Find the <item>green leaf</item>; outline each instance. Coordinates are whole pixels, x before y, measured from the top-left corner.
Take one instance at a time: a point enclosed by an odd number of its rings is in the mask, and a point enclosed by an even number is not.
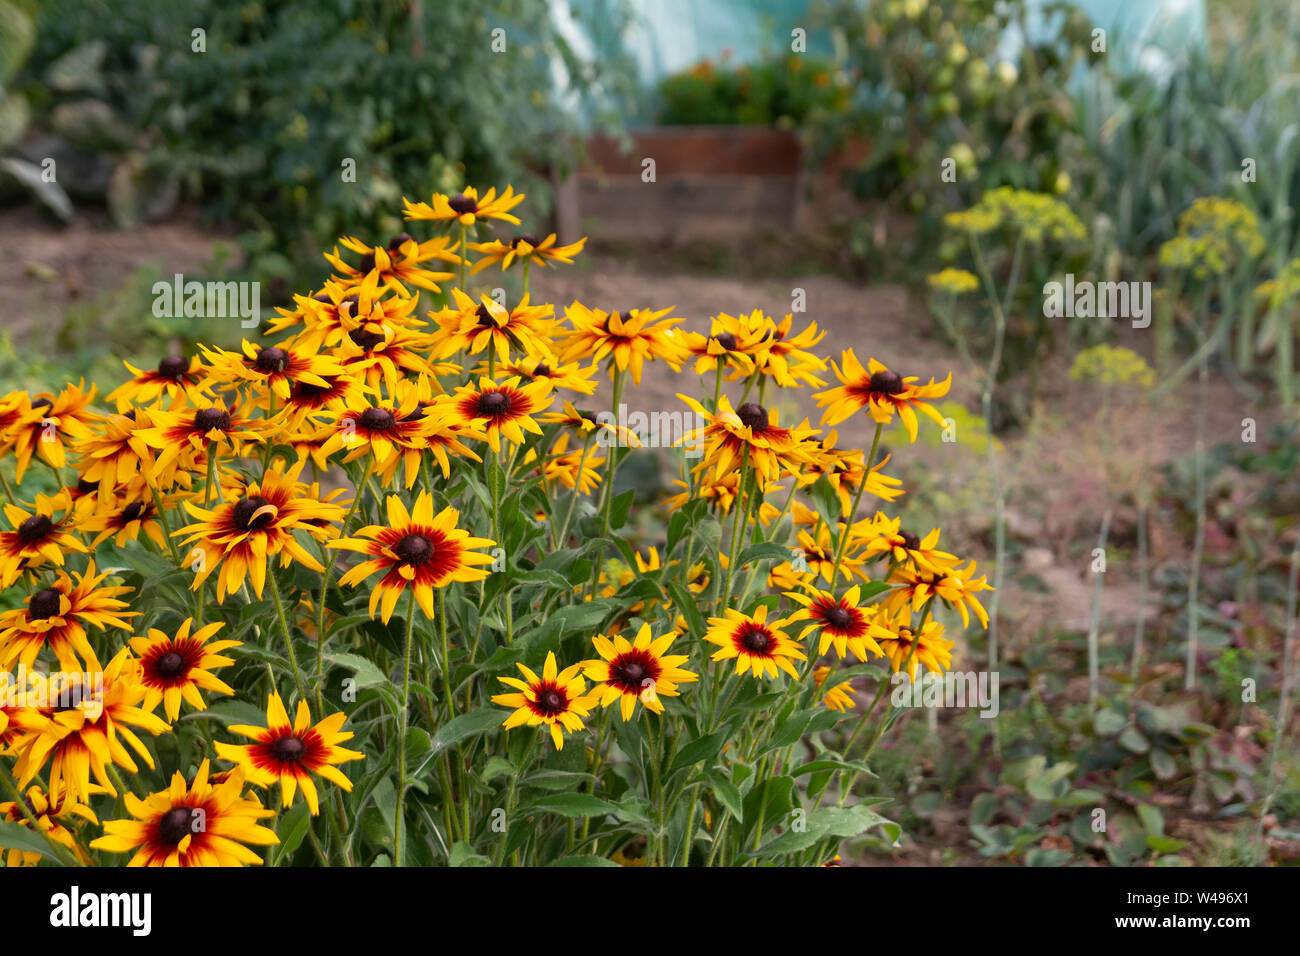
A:
[[[340,652],[325,655],[325,659],[335,665],[351,670],[355,675],[357,686],[362,689],[391,683],[387,675],[382,672],[372,661],[359,655]]]
[[[1119,743],[1126,749],[1134,753],[1145,753],[1151,748],[1147,739],[1137,727],[1129,725],[1119,736]]]
[[[434,735],[431,741],[431,749],[426,759],[426,763],[447,749],[468,738],[491,732],[500,728],[504,720],[502,711],[494,710],[477,710],[457,717],[441,726]]]
[[[607,858],[595,856],[566,856],[545,864],[549,867],[610,867],[619,868],[619,864]]]
[[[281,820],[277,834],[280,838],[280,844],[275,855],[275,863],[278,865],[298,849],[306,835],[310,824],[309,808],[304,799],[288,811]]]
[[[738,823],[743,823],[743,797],[739,789],[733,783],[713,774],[707,774],[706,778],[718,802],[735,818]]]
[[[620,530],[627,522],[636,489],[633,488],[614,497],[610,509],[610,530]]]
[[[813,812],[808,819],[809,828],[818,827],[826,834],[844,838],[856,836],[875,826],[889,822],[886,818],[875,812],[872,807],[864,804],[857,804],[849,807],[828,807]]]
[[[697,738],[680,749],[674,758],[668,770],[669,775],[701,761],[709,761],[716,757],[721,750],[727,738],[727,734],[722,731]]]
[[[584,818],[619,814],[619,807],[607,801],[592,795],[575,793],[549,795],[531,803],[528,809],[552,813],[572,818]]]
[[[0,847],[19,850],[25,852],[37,853],[43,856],[57,861],[59,859],[46,840],[27,827],[12,822],[0,822]]]
[[[791,560],[791,553],[789,547],[773,542],[763,542],[751,545],[740,552],[739,566],[743,566],[755,561],[766,560],[772,560],[783,562]]]
[[[682,585],[674,582],[666,584],[672,599],[673,607],[682,613],[686,619],[690,634],[701,636],[707,631],[705,620],[699,609],[698,604]]]

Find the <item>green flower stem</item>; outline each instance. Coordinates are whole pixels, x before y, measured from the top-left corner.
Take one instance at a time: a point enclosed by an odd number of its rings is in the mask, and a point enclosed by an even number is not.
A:
[[[278,582],[275,577],[274,568],[269,568],[267,577],[274,602],[281,631],[283,635],[289,660],[299,695],[301,700],[307,700],[308,696],[302,674],[299,667],[293,644],[292,632],[288,622]]]
[[[159,521],[161,523],[172,559],[178,568],[183,566],[172,535],[161,497],[156,487],[151,484],[150,489],[158,515]]]
[[[866,469],[855,496],[852,508],[840,536],[835,555],[835,560],[832,568],[830,586],[834,589],[851,530],[856,518],[857,511],[867,483],[871,470],[875,463],[875,458],[883,429],[883,423],[877,421],[873,442],[870,453],[866,461]]]
[[[324,561],[324,570],[317,610],[316,633],[316,672],[317,692],[316,697],[318,709],[323,711],[322,685],[323,681],[323,650],[327,637],[324,625],[327,595],[337,554],[331,550],[328,560]],[[366,470],[360,482],[355,485],[354,499],[344,519],[340,532],[340,537],[346,537],[350,534],[352,522],[355,515],[374,466],[373,454],[368,456]]]
[[[413,583],[407,585],[408,591],[403,658],[402,704],[399,714],[399,732],[396,744],[398,748],[398,783],[396,809],[394,820],[394,866],[401,867],[405,864],[403,839],[405,794],[407,787],[407,751],[406,742],[409,725],[410,678],[415,611],[415,587]]]

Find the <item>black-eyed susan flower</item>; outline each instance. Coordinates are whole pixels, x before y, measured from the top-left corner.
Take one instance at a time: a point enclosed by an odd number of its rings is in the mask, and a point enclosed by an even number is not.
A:
[[[138,540],[141,533],[150,539],[159,550],[165,550],[167,546],[166,534],[146,479],[143,475],[135,475],[123,488],[121,493],[98,491],[103,505],[80,522],[80,530],[96,534],[90,545],[94,548],[111,537],[119,548],[128,542]],[[169,507],[180,495],[167,495],[162,498],[165,509]]]
[[[943,382],[936,383],[932,378],[927,385],[920,385],[917,376],[903,376],[873,359],[869,359],[867,368],[863,368],[851,349],[843,352],[841,365],[834,365],[835,373],[842,384],[816,395],[817,405],[825,407],[822,422],[834,425],[843,421],[864,408],[876,423],[889,423],[896,411],[912,441],[916,440],[918,429],[915,410],[919,410],[942,426],[944,417],[927,401],[947,395],[951,382],[951,372]]]
[[[748,316],[741,316],[738,323],[748,328],[750,334],[758,337],[758,344],[752,356],[753,372],[769,378],[781,388],[795,388],[805,385],[819,388],[826,382],[815,374],[825,370],[826,362],[810,350],[826,335],[825,330],[819,331],[815,322],[799,333],[791,334],[793,314],[787,314],[779,324],[757,309]],[[744,373],[737,368],[730,377],[734,379]]]
[[[954,565],[958,560],[955,555],[937,550],[940,529],[932,529],[925,537],[921,538],[901,527],[901,519],[897,517],[891,519],[877,512],[865,533],[859,539],[863,560],[870,560],[878,555],[888,555],[894,563],[910,565],[916,569],[934,574],[943,572]]]
[[[806,457],[805,439],[813,434],[806,421],[792,429],[780,427],[776,409],[768,409],[756,403],[746,402],[733,410],[727,396],[721,396],[717,413],[711,413],[695,399],[679,392],[678,397],[687,403],[706,424],[685,434],[680,443],[701,452],[697,473],[711,473],[714,479],[743,467],[751,469],[765,482],[777,480],[786,474],[798,474]]]
[[[127,362],[123,363],[134,376],[106,396],[106,401],[115,402],[119,412],[124,412],[133,405],[150,405],[163,398],[172,399],[182,393],[189,393],[193,402],[201,401],[202,362],[197,355],[189,358],[178,356],[169,356],[161,359],[155,369],[142,370]]]
[[[460,352],[466,352],[472,355],[488,350],[496,361],[506,362],[512,352],[540,355],[549,360],[554,360],[549,343],[554,320],[550,318],[553,312],[552,305],[529,305],[527,293],[514,308],[507,308],[488,295],[483,295],[478,303],[458,289],[452,289],[453,306],[430,314],[439,329],[431,334],[434,358],[445,358]]]
[[[509,212],[525,199],[524,193],[514,194],[512,186],[508,185],[498,197],[495,188],[490,188],[481,197],[474,187],[466,187],[463,192],[450,195],[434,193],[430,202],[412,203],[403,197],[404,218],[409,221],[455,222],[466,227],[474,226],[479,220],[496,219],[519,225],[521,221]]]
[[[24,800],[41,833],[67,850],[84,865],[91,865],[91,859],[66,824],[75,822],[73,818],[93,824],[100,822],[92,810],[66,793],[50,795],[41,786],[32,785],[26,792]],[[0,803],[0,821],[31,829],[31,822],[19,803],[11,801]],[[7,867],[25,867],[36,866],[42,857],[41,853],[10,847],[5,858]]]
[[[297,540],[294,532],[305,531],[322,540],[336,533],[332,523],[342,521],[344,511],[338,505],[307,495],[303,486],[286,474],[284,462],[280,460],[257,481],[229,484],[223,488],[223,503],[209,510],[187,501],[184,506],[197,521],[175,531],[176,535],[188,534],[183,543],[203,550],[192,589],[198,590],[213,572],[218,572],[218,602],[241,586],[247,576],[258,598],[263,594],[268,561],[279,555],[281,567],[295,561],[319,573],[325,569]]]
[[[109,414],[90,426],[90,434],[75,445],[77,468],[84,480],[96,483],[100,490],[112,490],[122,486],[142,470],[146,475],[153,471],[155,460],[154,451],[139,433],[154,426],[146,408],[128,410],[125,414]]]
[[[838,538],[840,529],[836,528],[834,536],[824,524],[819,527],[815,538],[811,532],[799,531],[797,538],[799,555],[797,562],[815,575],[831,583],[841,575],[850,580],[854,574],[867,581],[867,575],[863,568],[863,558],[855,553],[850,540],[837,566],[836,555],[839,543]]]
[[[331,433],[322,446],[322,453],[326,458],[341,450],[348,452],[342,461],[346,464],[369,455],[373,460],[375,469],[382,472],[401,461],[405,462],[405,487],[410,488],[418,474],[422,451],[428,445],[422,433],[425,429],[419,392],[414,383],[403,381],[389,401],[377,396],[355,395],[337,410]]]
[[[837,599],[831,592],[809,587],[807,594],[796,591],[787,592],[786,596],[803,607],[786,618],[788,624],[803,620],[809,622],[799,635],[800,641],[811,631],[820,629],[819,655],[825,654],[832,645],[841,659],[851,650],[861,661],[868,661],[868,654],[878,657],[883,654],[874,637],[889,637],[889,632],[873,623],[877,608],[860,604],[861,586],[853,586]]]
[[[152,426],[137,432],[140,438],[158,452],[150,479],[170,488],[178,471],[196,472],[209,444],[218,452],[238,457],[249,444],[263,441],[264,421],[252,419],[240,406],[217,403],[195,407],[179,399],[170,409],[151,411]]]
[[[569,435],[565,433],[559,437],[547,456],[543,465],[543,472],[547,483],[557,481],[566,488],[577,490],[579,494],[588,495],[594,491],[601,481],[600,467],[605,463],[605,457],[594,454],[590,448],[568,450]]]
[[[120,596],[129,592],[131,588],[100,586],[110,573],[97,574],[93,558],[84,573],[59,571],[51,584],[32,593],[25,605],[0,614],[0,668],[10,668],[16,660],[21,666],[30,670],[40,649],[46,648],[53,652],[63,670],[100,670],[99,662],[87,639],[86,624],[102,630],[110,627],[130,630],[130,618],[138,616]]]
[[[575,301],[565,312],[566,318],[573,327],[571,331],[561,333],[560,362],[589,359],[598,364],[608,358],[610,371],[630,372],[634,383],[640,385],[643,365],[646,360],[660,358],[678,372],[688,356],[683,344],[684,337],[675,337],[673,327],[680,322],[681,318],[665,318],[672,308],[657,311],[642,309],[608,313],[598,309],[590,309]]]
[[[353,237],[340,237],[339,244],[360,257],[355,267],[340,256],[337,246],[324,256],[336,271],[335,281],[346,286],[357,286],[367,281],[401,298],[414,295],[410,287],[440,292],[439,282],[453,278],[455,273],[427,268],[429,263],[444,262],[459,265],[460,257],[449,249],[449,240],[439,236],[421,243],[404,233],[393,238],[387,246],[373,246]]]
[[[478,566],[493,563],[494,557],[471,549],[495,546],[492,540],[469,536],[469,532],[456,527],[460,512],[449,507],[434,515],[432,495],[422,490],[411,512],[397,495],[390,495],[387,500],[388,526],[374,525],[361,528],[354,537],[332,541],[326,546],[359,552],[369,558],[348,571],[339,581],[342,586],[355,586],[379,571],[385,575],[372,590],[369,605],[371,618],[382,601],[382,621],[388,623],[399,598],[408,585],[414,588],[416,600],[429,618],[434,616],[433,591],[453,581],[470,582],[484,579],[489,572]]]
[[[69,384],[59,393],[40,393],[32,397],[30,404],[24,408],[22,416],[10,429],[6,442],[14,454],[16,479],[21,483],[33,456],[37,455],[53,469],[62,469],[66,463],[68,443],[83,440],[90,436],[90,424],[96,416],[88,409],[98,390],[93,384],[89,392],[84,391],[82,383],[78,385]]]
[[[827,689],[823,697],[823,703],[829,710],[844,711],[855,709],[856,703],[852,693],[852,685],[851,681],[846,680]],[[814,669],[813,674],[814,684],[820,689],[830,673],[831,667],[822,665]]]
[[[526,680],[500,676],[498,680],[519,692],[493,695],[491,702],[514,709],[502,724],[507,730],[523,725],[531,726],[548,725],[556,750],[562,750],[564,741],[564,731],[575,733],[583,730],[583,719],[598,702],[598,695],[586,693],[584,679],[579,675],[584,665],[579,662],[559,672],[554,652],[548,652],[541,677],[522,663],[516,665]]]
[[[558,245],[556,233],[552,233],[541,239],[530,233],[520,233],[507,242],[495,239],[484,243],[469,243],[468,248],[480,254],[480,258],[470,270],[473,275],[499,261],[504,272],[516,263],[536,264],[541,269],[551,262],[572,263],[573,257],[580,253],[585,245],[586,237],[568,245]]]
[[[465,420],[479,419],[487,437],[488,444],[494,453],[499,453],[501,436],[517,445],[525,442],[524,430],[540,435],[542,430],[532,416],[544,411],[552,404],[552,395],[549,384],[539,380],[522,386],[518,377],[511,377],[498,384],[491,379],[480,378],[477,386],[470,384],[458,387],[454,399],[454,407]]]
[[[891,632],[891,636],[880,641],[881,648],[888,659],[893,672],[899,673],[905,666],[910,680],[915,681],[919,666],[924,665],[929,672],[942,674],[950,667],[954,642],[943,637],[944,626],[933,620],[926,620],[919,632],[912,627],[910,613],[905,610],[898,615],[881,619],[882,624]]]
[[[725,617],[708,619],[709,627],[703,639],[720,647],[713,654],[711,660],[737,659],[736,670],[742,676],[751,671],[760,680],[764,675],[775,678],[779,668],[797,679],[799,675],[790,659],[806,660],[806,656],[781,628],[788,622],[782,619],[768,622],[766,605],[760,605],[752,616],[729,607],[724,609]]]
[[[299,786],[313,815],[319,815],[318,793],[312,778],[312,773],[334,783],[346,791],[351,791],[352,783],[335,765],[364,758],[365,754],[337,746],[352,739],[354,733],[340,730],[347,718],[343,712],[337,712],[313,726],[307,701],[299,701],[292,725],[280,696],[273,692],[268,699],[266,726],[230,725],[229,730],[255,741],[247,746],[216,742],[215,747],[220,758],[237,764],[252,785],[269,786],[279,781],[283,807],[288,809],[292,804]]]
[[[344,371],[332,358],[318,353],[315,349],[287,343],[283,346],[259,346],[244,339],[241,352],[203,348],[204,356],[208,363],[208,380],[218,388],[253,386],[253,396],[262,396],[266,407],[273,401],[278,408],[286,404],[298,382],[322,391],[332,388],[331,378],[343,375]]]
[[[426,444],[429,452],[438,464],[445,479],[451,474],[450,455],[462,456],[477,462],[481,461],[480,457],[463,442],[470,440],[486,442],[488,437],[480,426],[480,419],[467,419],[463,417],[450,396],[439,396],[437,400],[421,405],[418,411],[421,421],[420,436]],[[388,468],[395,467],[396,457]],[[384,479],[386,487],[388,482],[386,473]]]
[[[597,366],[573,362],[561,365],[540,356],[526,356],[497,364],[497,374],[503,376],[516,376],[529,381],[546,381],[555,389],[562,389],[588,395],[594,394],[596,385],[593,379]],[[487,375],[487,363],[482,362],[475,371],[476,376]]]
[[[28,728],[12,745],[19,758],[14,767],[20,786],[25,786],[49,763],[49,792],[61,793],[65,787],[73,799],[84,800],[92,794],[90,776],[111,795],[117,796],[106,770],[111,763],[136,774],[138,767],[124,746],[125,741],[151,769],[155,766],[152,755],[132,730],[135,726],[156,735],[170,730],[168,723],[140,707],[145,696],[139,662],[129,656],[129,648],[123,647],[100,673],[61,672],[43,680],[39,691],[29,691],[28,703],[32,706]]]
[[[151,712],[162,702],[168,721],[175,722],[179,717],[181,700],[185,699],[196,711],[207,709],[199,690],[231,696],[235,692],[211,672],[234,664],[232,660],[221,653],[242,644],[237,640],[210,641],[225,624],[219,621],[200,627],[191,634],[192,618],[186,618],[173,637],[156,628],[149,629],[147,637],[134,637],[128,642],[141,664],[141,680],[146,692],[141,707]]]
[[[892,589],[881,604],[892,612],[908,609],[915,612],[933,597],[958,610],[965,627],[969,624],[968,608],[973,611],[983,626],[988,627],[988,615],[975,594],[980,591],[992,589],[984,577],[974,578],[975,564],[973,560],[965,568],[949,567],[937,572],[919,570],[909,566],[897,566],[887,579]]]
[[[631,718],[638,700],[649,710],[657,714],[663,713],[663,704],[658,700],[658,696],[680,696],[678,684],[697,681],[699,676],[680,667],[689,661],[689,655],[666,655],[677,634],[672,631],[656,639],[652,638],[650,624],[642,625],[632,643],[619,634],[611,638],[601,634],[593,636],[593,644],[601,659],[586,661],[583,666],[584,675],[593,682],[592,694],[604,708],[619,700],[622,719],[626,721]]]
[[[170,786],[143,799],[127,793],[124,804],[133,819],[105,821],[105,835],[91,842],[92,849],[121,853],[135,852],[128,865],[147,867],[181,867],[262,865],[261,857],[245,845],[270,846],[281,842],[273,831],[257,822],[276,815],[256,799],[243,795],[245,783],[242,772],[234,772],[218,783],[211,781],[209,760],[204,760],[190,784],[179,770],[173,775]]]
[[[362,381],[372,390],[385,389],[388,395],[395,394],[399,380],[408,376],[433,376],[443,371],[455,370],[455,365],[443,370],[429,359],[428,354],[432,346],[432,339],[430,335],[400,326],[368,321],[341,341],[333,354],[347,373]]]
[[[71,499],[66,490],[54,496],[38,494],[30,511],[13,504],[4,504],[3,510],[12,530],[0,532],[0,588],[6,588],[13,584],[23,571],[38,568],[48,561],[61,567],[65,562],[65,552],[86,552],[86,546],[70,533],[74,522]]]

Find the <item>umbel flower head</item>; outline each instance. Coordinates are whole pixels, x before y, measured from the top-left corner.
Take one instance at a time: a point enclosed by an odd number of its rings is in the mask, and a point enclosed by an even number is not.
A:
[[[554,652],[548,652],[541,677],[522,663],[516,665],[526,680],[503,676],[497,679],[519,692],[493,695],[492,702],[515,710],[503,723],[506,730],[523,725],[531,726],[548,725],[556,750],[563,750],[564,730],[572,733],[582,731],[583,719],[598,702],[598,694],[585,694],[585,683],[580,675],[584,665],[579,662],[559,672]]]
[[[105,835],[90,843],[93,849],[122,853],[135,852],[128,866],[173,867],[261,865],[262,859],[244,844],[273,845],[281,842],[273,831],[257,822],[275,815],[255,798],[243,796],[244,776],[240,770],[226,776],[220,784],[211,782],[209,761],[205,759],[190,784],[179,770],[173,776],[170,786],[141,800],[129,792],[125,797],[125,806],[133,819],[105,821]]]
[[[343,586],[355,586],[379,571],[385,575],[372,590],[368,610],[373,619],[377,605],[381,605],[383,622],[388,623],[399,598],[408,586],[413,587],[416,600],[429,619],[434,617],[433,591],[453,581],[472,582],[485,578],[489,573],[478,566],[493,563],[494,557],[471,549],[495,546],[493,540],[474,537],[456,526],[460,512],[448,506],[435,516],[431,494],[422,490],[411,512],[396,494],[387,498],[388,526],[374,525],[361,528],[356,536],[330,542],[327,546],[359,552],[369,558],[345,573],[339,581]]]
[[[228,730],[256,741],[248,746],[216,742],[215,747],[220,758],[237,764],[253,785],[265,787],[280,782],[283,808],[292,806],[297,789],[301,788],[313,816],[319,814],[318,792],[312,778],[313,773],[334,783],[346,791],[352,790],[352,784],[335,765],[364,758],[364,754],[337,746],[353,738],[354,733],[340,730],[346,719],[346,714],[338,712],[312,726],[309,707],[306,701],[300,701],[292,724],[278,693],[272,693],[268,699],[266,727],[231,725]]]
[[[594,682],[592,693],[604,708],[619,700],[622,719],[626,721],[632,717],[638,699],[651,711],[659,715],[664,711],[658,696],[679,696],[678,684],[697,681],[699,676],[680,667],[689,660],[689,655],[665,655],[677,634],[672,631],[656,639],[652,638],[650,624],[644,623],[632,643],[620,635],[610,638],[603,635],[593,636],[593,644],[601,659],[586,661],[583,666],[585,676]]]

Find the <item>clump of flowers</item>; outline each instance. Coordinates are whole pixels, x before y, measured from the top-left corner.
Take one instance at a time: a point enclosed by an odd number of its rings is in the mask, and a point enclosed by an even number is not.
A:
[[[0,687],[0,819],[27,828],[46,852],[10,852],[7,863],[162,865],[544,863],[581,854],[648,865],[737,864],[756,855],[789,864],[824,864],[844,837],[869,825],[843,808],[857,776],[800,778],[808,798],[839,797],[808,816],[813,839],[787,849],[779,815],[738,824],[735,796],[792,763],[796,747],[853,718],[867,758],[897,716],[877,706],[891,675],[950,667],[955,621],[984,620],[985,577],[944,545],[940,528],[915,528],[881,511],[905,493],[881,436],[896,422],[913,442],[953,377],[817,349],[826,334],[813,323],[751,311],[701,321],[646,302],[545,304],[529,295],[530,270],[572,262],[585,241],[522,232],[521,193],[471,188],[403,203],[411,235],[339,238],[318,289],[294,298],[239,348],[147,357],[97,406],[95,384],[0,400],[0,470],[7,499],[0,537],[0,580],[15,598],[0,619],[0,664],[35,671],[28,682]],[[651,365],[681,381],[676,433],[653,443],[677,448],[677,491],[668,502],[642,502],[615,482],[620,464],[649,444],[618,412]],[[812,391],[822,422],[783,420],[777,403],[801,389]],[[626,531],[634,508],[654,509],[660,532],[647,549]],[[855,420],[875,428],[871,449],[850,448],[831,427]],[[512,283],[504,300],[467,283],[490,266]],[[39,466],[59,481],[52,495],[27,477]],[[860,707],[856,692],[875,687],[875,701]],[[505,829],[484,822],[504,808]]]

